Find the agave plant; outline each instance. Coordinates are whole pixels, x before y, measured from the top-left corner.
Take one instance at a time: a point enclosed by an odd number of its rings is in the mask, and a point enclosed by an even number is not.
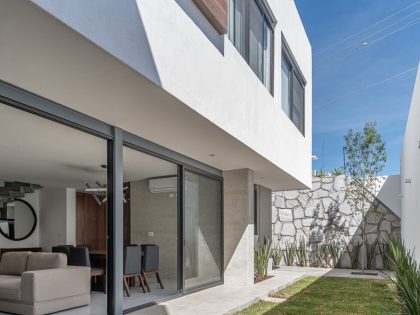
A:
[[[395,277],[385,274],[396,286],[396,292],[400,305],[402,314],[415,315],[420,314],[420,264],[415,260],[413,251],[406,248],[404,242],[400,240],[393,240],[389,242],[389,260],[395,267]]]
[[[272,254],[273,264],[276,266],[280,266],[283,255],[283,251],[280,247],[278,243],[277,245],[272,248]]]
[[[289,243],[288,241],[285,245],[285,250],[284,248],[283,255],[284,261],[287,266],[291,266],[294,264],[297,248],[296,250],[296,245],[293,243]]]
[[[332,267],[340,267],[341,262],[342,248],[340,244],[335,242],[333,242],[327,245],[329,254],[332,261]]]
[[[380,255],[381,255],[383,268],[385,270],[393,270],[394,268],[390,260],[390,247],[389,242],[385,243],[378,243],[378,247]]]
[[[304,237],[301,237],[300,240],[299,244],[296,250],[297,258],[300,266],[305,267],[309,266],[308,265],[308,258],[307,251],[306,242]]]
[[[327,246],[324,244],[320,244],[322,245],[317,245],[317,248],[311,252],[312,256],[312,261],[314,266],[317,267],[322,267],[324,264],[325,261],[327,264]]]
[[[254,251],[254,271],[255,277],[257,281],[261,280],[265,277],[267,276],[269,260],[272,254],[272,250],[270,241],[265,241],[264,244],[256,243]]]
[[[359,266],[359,255],[363,244],[359,242],[357,244],[353,244],[352,248],[351,246],[351,249],[349,245],[346,245],[348,255],[349,255],[352,269],[357,269]]]
[[[378,245],[377,239],[373,244],[368,244],[367,240],[365,240],[366,254],[366,266],[368,270],[371,270],[375,268],[375,265],[374,260],[376,256],[376,249]]]
[[[337,176],[343,175],[344,173],[342,169],[343,168],[336,168],[332,171],[332,175]]]

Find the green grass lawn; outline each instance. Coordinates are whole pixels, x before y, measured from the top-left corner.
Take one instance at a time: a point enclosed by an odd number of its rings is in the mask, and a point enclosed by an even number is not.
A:
[[[259,314],[274,315],[323,315],[354,314],[352,315],[367,314],[371,315],[380,314],[400,314],[398,302],[394,296],[392,283],[384,280],[372,280],[325,277],[310,277],[308,276],[292,285],[272,295],[274,297],[284,298],[288,300],[281,304],[262,301],[258,302],[247,309],[236,314],[239,315],[255,315]]]

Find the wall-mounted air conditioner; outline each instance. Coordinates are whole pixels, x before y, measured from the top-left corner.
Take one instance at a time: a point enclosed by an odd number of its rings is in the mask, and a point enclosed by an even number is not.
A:
[[[171,177],[166,177],[152,178],[148,179],[149,191],[152,193],[159,193],[176,192],[177,188],[177,177],[175,176],[169,176]]]

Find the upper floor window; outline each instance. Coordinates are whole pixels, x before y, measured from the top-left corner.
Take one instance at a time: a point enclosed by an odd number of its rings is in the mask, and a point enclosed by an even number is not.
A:
[[[273,88],[273,28],[276,22],[265,0],[229,0],[229,38],[240,53],[260,80],[272,94]]]
[[[303,135],[305,132],[305,99],[304,95],[305,91],[304,88],[306,83],[293,57],[286,43],[283,39],[282,44],[281,80],[281,105],[283,110]]]

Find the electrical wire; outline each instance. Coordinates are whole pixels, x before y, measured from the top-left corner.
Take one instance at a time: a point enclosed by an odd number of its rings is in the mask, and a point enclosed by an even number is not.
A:
[[[416,66],[411,68],[410,68],[398,73],[375,82],[369,84],[362,88],[356,89],[342,96],[314,108],[314,112],[324,108],[337,103],[347,98],[364,92],[379,85],[384,83],[402,76],[413,71],[417,70],[419,68]]]
[[[420,23],[420,18],[418,18],[413,21],[412,21],[408,24],[397,29],[379,38],[375,39],[373,39],[369,44],[368,42],[368,46],[360,46],[356,48],[357,49],[345,55],[340,58],[333,60],[330,61],[317,68],[314,69],[314,73],[316,73],[326,68],[331,65],[344,60],[347,59],[361,50],[370,47],[374,44],[386,39],[387,38],[393,35],[406,29],[414,26]]]
[[[420,10],[416,10],[398,20],[398,21],[391,24],[374,32],[373,33],[363,37],[363,39],[357,42],[347,46],[331,54],[325,56],[319,57],[323,59],[327,59],[331,60],[332,57],[334,57],[342,52],[344,52],[347,50],[360,47],[360,41],[367,42],[368,44],[370,40],[375,36],[386,30],[391,28],[399,24],[403,21],[412,16],[420,12]],[[409,21],[408,24],[411,22],[413,21]]]
[[[361,30],[348,36],[341,40],[329,46],[314,53],[314,56],[321,54],[321,53],[330,49],[342,43],[355,36],[363,33],[369,29],[370,29],[386,21],[402,12],[403,12],[412,7],[420,3],[420,0],[418,0],[411,4],[386,17],[381,20],[376,22]]]

